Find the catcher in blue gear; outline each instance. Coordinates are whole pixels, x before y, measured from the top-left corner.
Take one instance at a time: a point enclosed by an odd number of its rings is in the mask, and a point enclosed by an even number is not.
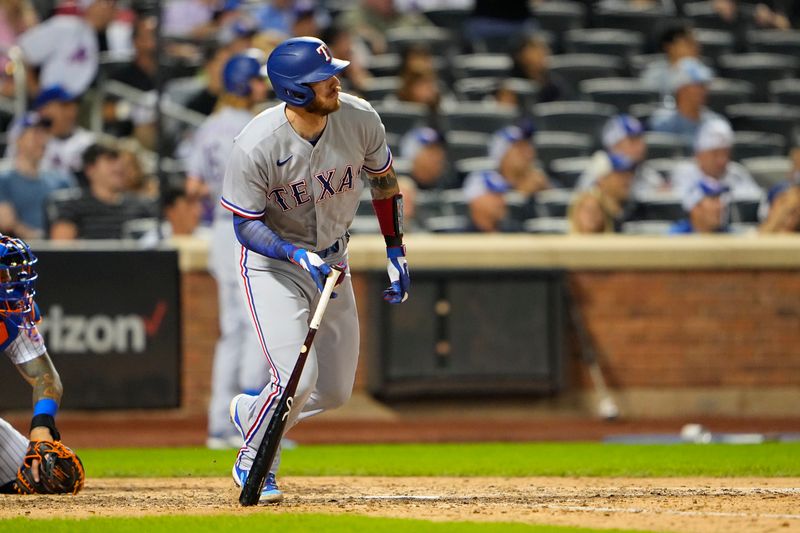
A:
[[[33,389],[34,413],[31,423],[29,438],[23,436],[4,420],[0,419],[0,493],[36,494],[77,493],[83,487],[85,475],[81,461],[71,450],[60,442],[60,435],[55,424],[55,418],[62,395],[61,381],[47,352],[36,325],[39,320],[38,308],[34,302],[37,258],[24,241],[0,234],[0,350],[8,356]]]

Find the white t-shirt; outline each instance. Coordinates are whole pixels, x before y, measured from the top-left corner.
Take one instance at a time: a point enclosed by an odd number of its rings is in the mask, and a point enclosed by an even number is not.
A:
[[[94,30],[82,17],[70,15],[57,15],[30,29],[21,35],[18,42],[23,52],[26,64],[40,67],[39,85],[44,88],[59,85],[72,95],[80,95],[84,93],[95,77],[98,69],[99,51],[97,36]]]
[[[735,199],[746,199],[759,198],[763,195],[763,191],[746,168],[738,163],[730,162],[727,166],[725,174],[719,181],[730,188],[730,194]],[[676,164],[671,175],[671,182],[674,190],[681,198],[698,182],[704,179],[714,179],[705,175],[694,159]]]
[[[53,137],[48,141],[43,158],[40,164],[40,170],[43,171],[55,170],[67,173],[78,173],[82,168],[82,157],[83,153],[88,147],[96,142],[95,134],[82,128],[78,127],[71,136],[62,139]]]

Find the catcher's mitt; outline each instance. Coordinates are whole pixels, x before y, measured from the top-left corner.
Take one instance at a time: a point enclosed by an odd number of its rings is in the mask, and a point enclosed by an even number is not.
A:
[[[53,442],[40,440],[30,442],[22,465],[18,471],[14,486],[15,490],[20,494],[52,494],[67,493],[76,494],[83,488],[85,477],[84,469],[81,461],[73,451],[58,441]],[[33,462],[38,459],[39,481],[35,481],[32,468]]]

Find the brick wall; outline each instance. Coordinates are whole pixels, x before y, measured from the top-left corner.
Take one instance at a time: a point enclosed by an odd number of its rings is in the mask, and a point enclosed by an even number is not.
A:
[[[795,271],[768,270],[764,271],[692,271],[574,272],[569,275],[569,285],[583,312],[588,329],[601,355],[601,363],[611,386],[624,388],[741,387],[800,386],[800,275]],[[183,273],[183,404],[187,409],[203,411],[207,402],[214,345],[218,333],[216,288],[213,279],[206,272]],[[355,388],[364,388],[371,333],[364,326],[373,310],[363,305],[358,309],[362,326],[361,358]],[[568,386],[586,387],[588,383],[584,372],[569,364]],[[361,295],[365,287],[364,280],[356,273],[354,283],[357,301],[367,301]],[[575,341],[569,339],[567,357],[573,356]]]

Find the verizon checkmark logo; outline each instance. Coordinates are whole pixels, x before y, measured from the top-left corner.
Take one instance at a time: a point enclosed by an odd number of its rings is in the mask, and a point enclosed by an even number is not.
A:
[[[278,159],[276,163],[278,167],[280,167],[286,164],[293,156],[293,154],[282,160]]]
[[[144,316],[142,317],[146,334],[150,337],[154,336],[158,331],[165,316],[167,311],[167,305],[165,301],[162,300],[157,302],[155,309],[150,316]]]

